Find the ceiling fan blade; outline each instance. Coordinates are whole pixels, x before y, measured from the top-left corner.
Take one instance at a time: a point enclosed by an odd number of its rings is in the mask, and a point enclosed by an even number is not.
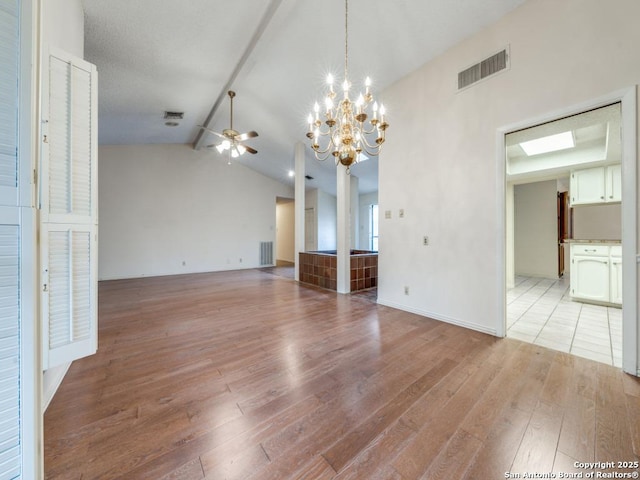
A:
[[[208,132],[218,136],[222,138],[227,138],[226,136],[211,129],[205,126],[201,125],[197,125],[198,127],[207,131]]]
[[[242,146],[246,149],[246,151],[252,154],[256,154],[257,152],[258,151],[253,148],[243,144]]]
[[[249,131],[251,132],[244,133],[236,136],[235,139],[238,141],[242,141],[246,140],[250,138],[253,138],[258,136],[258,133],[254,131]]]

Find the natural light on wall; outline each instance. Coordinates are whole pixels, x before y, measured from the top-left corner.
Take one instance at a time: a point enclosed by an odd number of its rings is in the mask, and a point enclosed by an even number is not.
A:
[[[526,154],[527,156],[531,156],[546,153],[562,150],[575,147],[575,144],[572,131],[568,131],[562,133],[556,134],[525,142],[520,143],[520,146]]]

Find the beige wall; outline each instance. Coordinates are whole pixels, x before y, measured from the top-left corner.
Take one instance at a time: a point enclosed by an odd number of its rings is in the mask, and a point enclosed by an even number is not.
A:
[[[504,210],[497,139],[499,130],[508,126],[533,121],[636,85],[640,82],[640,63],[638,58],[640,2],[633,0],[530,0],[490,27],[465,41],[385,90],[383,101],[389,108],[391,125],[384,151],[379,159],[379,200],[381,211],[405,208],[405,218],[381,219],[378,302],[490,333],[497,333],[497,319],[503,318],[502,269],[503,261],[500,246],[504,238],[501,219]],[[460,92],[456,91],[457,73],[508,45],[510,49],[510,69]],[[430,246],[422,246],[422,235],[429,235]],[[410,286],[411,295],[404,295],[404,285]],[[398,169],[397,158],[403,158],[402,167]]]
[[[63,50],[79,58],[84,58],[84,12],[81,0],[46,0],[41,2],[42,6],[42,34],[43,42],[50,45]]]
[[[135,146],[102,146],[99,151],[99,208],[100,230],[99,253],[99,279],[109,279],[251,268],[259,266],[259,244],[263,241],[276,241],[276,198],[294,196],[291,188],[264,176],[237,163],[230,165],[205,151],[196,151],[189,145],[141,145]]]
[[[293,200],[278,200],[276,207],[276,226],[277,230],[276,241],[276,260],[291,262],[295,262],[295,227],[295,204]]]
[[[556,278],[558,273],[557,218],[557,184],[556,180],[518,185],[514,187],[514,243],[515,274],[519,275],[549,278]]]

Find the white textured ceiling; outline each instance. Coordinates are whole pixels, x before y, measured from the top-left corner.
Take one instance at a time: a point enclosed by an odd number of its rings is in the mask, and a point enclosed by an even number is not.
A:
[[[305,119],[314,101],[320,98],[326,73],[333,72],[340,80],[343,72],[344,48],[344,2],[340,0],[225,0],[83,0],[85,11],[85,58],[99,67],[99,143],[103,145],[170,143],[195,144],[199,130],[217,101],[222,98],[209,126],[218,132],[229,126],[229,106],[226,91],[229,86],[238,93],[234,101],[234,128],[240,131],[257,130],[259,137],[247,142],[260,152],[256,155],[246,154],[236,161],[280,181],[292,183],[286,172],[293,166],[295,141],[306,141]],[[349,78],[355,85],[368,75],[374,80],[374,93],[380,94],[386,87],[457,43],[495,21],[525,0],[349,0]],[[308,148],[307,173],[315,178],[306,184],[335,194],[335,167],[331,159],[323,163],[313,160]],[[361,192],[377,191],[377,159],[353,166],[352,173],[360,178]],[[167,127],[163,118],[164,110],[185,111],[185,116],[178,127]],[[387,135],[393,135],[393,106],[388,104],[390,128]],[[212,161],[225,161],[215,150],[211,152]],[[216,137],[208,137],[204,143],[213,143]],[[247,52],[246,62],[240,61]]]

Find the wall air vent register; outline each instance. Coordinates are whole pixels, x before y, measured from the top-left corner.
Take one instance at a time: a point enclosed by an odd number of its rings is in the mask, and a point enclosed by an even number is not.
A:
[[[465,89],[478,82],[494,75],[502,71],[509,69],[510,65],[510,61],[509,48],[507,47],[497,53],[473,65],[458,73],[458,91]]]

